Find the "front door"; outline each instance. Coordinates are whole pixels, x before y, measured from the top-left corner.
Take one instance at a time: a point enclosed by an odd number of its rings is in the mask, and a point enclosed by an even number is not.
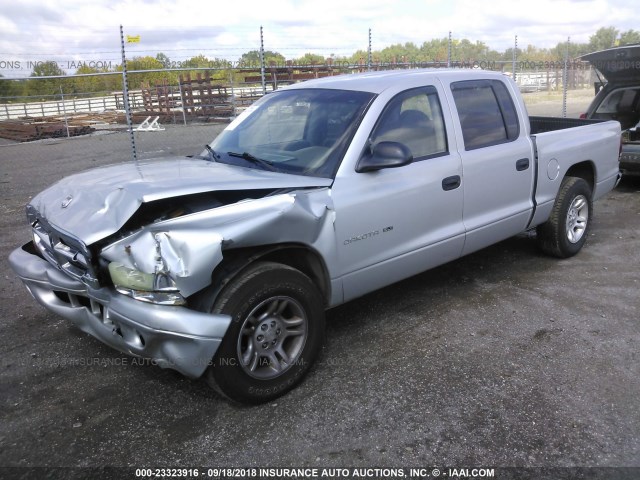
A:
[[[364,173],[351,172],[346,176],[337,178],[331,191],[337,215],[335,225],[338,244],[338,277],[342,277],[345,301],[451,260],[460,256],[464,242],[462,171],[461,159],[457,152],[450,149],[438,90],[433,85],[404,91],[389,101],[370,136],[369,149],[382,142],[398,142],[407,147],[413,155],[413,162],[405,166]]]

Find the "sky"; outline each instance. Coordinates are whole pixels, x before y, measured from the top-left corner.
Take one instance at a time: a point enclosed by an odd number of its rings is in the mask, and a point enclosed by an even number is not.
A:
[[[326,56],[349,56],[357,50],[367,50],[370,30],[373,51],[395,43],[413,42],[418,45],[434,38],[445,38],[451,33],[453,38],[484,42],[492,49],[502,51],[513,46],[517,34],[519,48],[525,48],[529,44],[543,48],[552,47],[570,37],[572,42],[583,43],[600,27],[613,26],[622,31],[640,28],[640,13],[637,0],[497,0],[491,1],[469,0],[257,0],[196,2],[192,0],[0,0],[0,74],[6,77],[28,77],[34,63],[55,60],[70,74],[77,62],[96,65],[119,65],[121,56],[119,25],[123,25],[125,35],[140,36],[140,43],[126,44],[127,58],[165,53],[175,65],[198,54],[235,62],[244,52],[260,49],[260,26],[263,30],[264,49],[281,52],[288,60],[309,52]]]

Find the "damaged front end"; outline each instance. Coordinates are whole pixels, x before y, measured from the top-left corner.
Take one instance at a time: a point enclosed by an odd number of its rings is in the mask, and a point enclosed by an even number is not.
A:
[[[277,194],[196,212],[182,216],[159,221],[144,226],[129,235],[110,243],[101,250],[100,257],[108,262],[112,281],[121,292],[142,300],[154,303],[168,303],[172,297],[177,304],[210,284],[213,270],[223,259],[223,250],[291,243],[315,248],[317,243],[334,241],[332,235],[323,235],[323,231],[331,234],[333,218],[330,214],[330,197],[326,188]],[[154,292],[154,297],[148,297],[143,292]],[[182,298],[166,296],[179,294]],[[152,287],[162,285],[162,289]]]
[[[230,321],[228,316],[205,314],[182,306],[145,303],[119,293],[111,286],[91,285],[94,279],[87,275],[82,275],[82,280],[69,274],[69,262],[51,263],[43,258],[42,252],[30,242],[12,252],[9,258],[10,265],[23,282],[34,298],[48,310],[71,321],[80,329],[119,351],[135,356],[153,359],[159,366],[176,370],[188,377],[199,377],[206,369],[212,357],[221,343]]]
[[[35,198],[28,208],[28,217],[33,229],[33,240],[10,255],[10,264],[37,301],[49,310],[70,320],[81,329],[121,352],[153,359],[161,367],[174,369],[189,377],[198,377],[205,371],[222,340],[230,322],[229,316],[196,311],[190,307],[190,297],[211,284],[213,271],[224,261],[225,250],[285,243],[302,245],[310,249],[333,250],[333,213],[327,180],[274,174],[272,183],[268,181],[269,172],[256,172],[265,188],[214,191],[198,188],[173,196],[177,191],[165,188],[165,198],[141,193],[139,181],[130,188],[120,184],[102,196],[102,204],[76,201],[84,195],[78,190],[68,193],[70,183],[62,182]],[[85,217],[92,217],[93,227],[86,224]],[[101,214],[106,222],[94,224]],[[239,183],[250,183],[248,178],[240,178]],[[60,207],[53,208],[52,197]],[[219,166],[220,171],[224,173],[226,166]]]

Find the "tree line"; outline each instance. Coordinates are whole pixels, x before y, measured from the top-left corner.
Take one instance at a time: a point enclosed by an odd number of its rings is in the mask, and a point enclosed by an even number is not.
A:
[[[11,101],[3,97],[60,95],[60,88],[65,95],[96,94],[122,90],[122,78],[117,75],[77,76],[61,79],[38,79],[38,77],[57,76],[67,76],[56,62],[43,62],[34,67],[29,79],[25,81],[5,80],[0,79],[0,102]],[[244,73],[240,69],[260,68],[260,51],[253,50],[243,54],[236,63],[217,58],[210,59],[203,55],[198,55],[187,60],[173,61],[163,52],[154,56],[135,57],[127,61],[127,70],[156,70],[176,68],[210,68],[215,83],[242,82]],[[572,60],[584,54],[613,47],[640,43],[640,31],[632,30],[620,31],[614,27],[604,27],[597,30],[586,43],[561,42],[552,48],[539,48],[533,45],[517,49],[516,56],[519,62],[561,62],[567,56]],[[412,42],[394,44],[372,52],[373,63],[421,63],[447,60],[450,46],[447,37],[425,41],[419,45]],[[482,60],[492,62],[513,60],[514,46],[500,53],[481,41],[473,42],[467,39],[453,39],[451,43],[451,59],[461,62]],[[274,51],[264,51],[265,65],[322,65],[327,63],[350,64],[367,63],[368,51],[358,50],[350,56],[334,56],[328,58],[312,53],[307,53],[299,58],[287,59],[281,53]],[[147,84],[154,86],[165,82],[169,85],[176,85],[180,74],[184,75],[188,72],[167,71],[138,73],[129,75],[129,89],[138,89]],[[76,75],[105,73],[121,71],[122,67],[108,68],[98,68],[82,65],[75,71]],[[195,70],[190,72],[193,79],[197,74]]]

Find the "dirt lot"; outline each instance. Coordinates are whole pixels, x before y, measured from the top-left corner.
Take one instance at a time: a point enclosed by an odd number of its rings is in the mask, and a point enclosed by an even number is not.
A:
[[[213,394],[205,384],[150,365],[137,365],[37,305],[9,269],[7,255],[31,237],[23,215],[28,198],[56,180],[76,171],[126,158],[130,142],[124,133],[86,137],[0,147],[1,217],[0,282],[0,466],[38,466],[246,466],[300,467],[305,466],[530,466],[640,466],[640,294],[640,181],[626,179],[617,189],[595,205],[595,220],[585,249],[574,258],[558,261],[538,253],[531,235],[522,235],[392,286],[328,312],[327,345],[320,361],[300,387],[272,404],[250,408],[237,407]],[[140,157],[196,153],[215,133],[216,126],[168,128],[165,132],[138,134]],[[0,475],[32,475],[30,470],[0,470]]]

